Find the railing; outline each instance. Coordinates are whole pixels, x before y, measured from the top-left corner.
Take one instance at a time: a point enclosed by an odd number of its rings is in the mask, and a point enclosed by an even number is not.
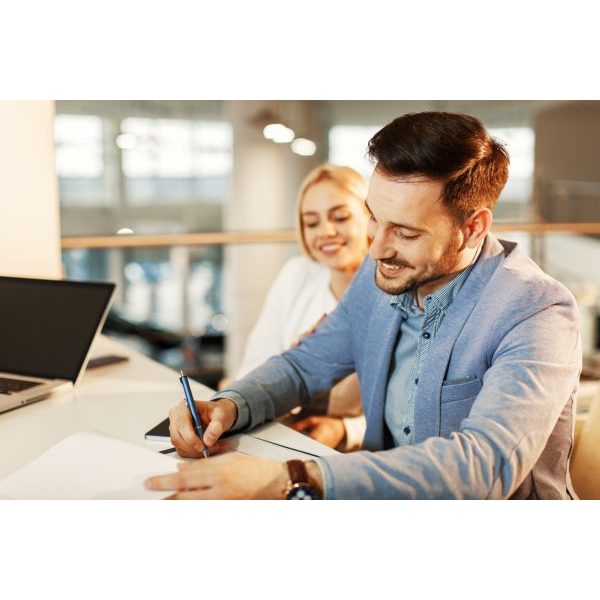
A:
[[[226,232],[216,232],[177,234],[151,235],[120,235],[73,237],[62,238],[61,243],[62,249],[87,248],[136,248],[183,246],[195,246],[220,245],[242,243],[281,242],[292,242],[296,240],[296,235],[294,231],[281,230],[278,231]]]
[[[127,248],[219,245],[245,243],[286,242],[292,242],[296,240],[296,233],[292,230],[277,230],[273,231],[229,232],[216,232],[156,235],[121,235],[70,237],[62,238],[61,243],[63,249],[86,248]],[[600,234],[600,223],[495,223],[492,228],[492,233],[515,232],[528,233],[534,235],[553,233]]]
[[[189,335],[196,320],[191,311],[195,304],[190,304],[186,291],[190,280],[192,256],[195,248],[236,244],[279,243],[294,243],[298,237],[294,230],[276,230],[271,231],[215,232],[154,235],[123,235],[68,237],[62,239],[62,248],[67,251],[79,249],[107,250],[119,255],[126,254],[127,249],[168,249],[167,258],[179,286],[177,309],[168,313],[175,316],[179,325],[173,329],[183,336]],[[545,270],[548,262],[556,263],[556,252],[551,253],[551,234],[573,234],[577,236],[600,235],[600,223],[536,223],[494,222],[492,232],[500,237],[504,234],[521,234],[528,237],[528,250],[531,257]],[[598,264],[598,259],[590,259],[589,243],[595,253],[597,242],[588,239],[586,244],[581,245],[585,240],[579,236],[581,259],[577,258],[575,262],[589,274],[583,283],[591,282],[600,290],[600,278],[598,269],[592,269],[592,265]],[[212,369],[217,371],[217,376],[222,372],[222,365],[217,369],[212,365],[199,363],[192,366],[197,377],[213,377]],[[124,305],[127,285],[119,285],[115,304]],[[110,268],[117,271],[123,268],[126,260],[117,258],[110,262]],[[152,302],[158,302],[158,296],[155,292],[155,281],[149,293]],[[164,314],[164,310],[153,309],[155,305],[150,305],[149,314]],[[119,272],[112,279],[124,283],[123,273]],[[202,356],[206,357],[210,354],[203,347]],[[206,297],[202,301],[208,305],[209,301]],[[563,239],[563,244],[572,242]],[[173,327],[163,323],[162,327]],[[588,347],[588,354],[594,352]],[[212,380],[207,383],[215,384]]]

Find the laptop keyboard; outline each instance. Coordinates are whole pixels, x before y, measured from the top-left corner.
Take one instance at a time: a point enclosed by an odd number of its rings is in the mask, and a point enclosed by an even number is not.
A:
[[[40,382],[35,382],[23,380],[12,379],[0,377],[0,394],[9,395],[35,386],[40,384]]]

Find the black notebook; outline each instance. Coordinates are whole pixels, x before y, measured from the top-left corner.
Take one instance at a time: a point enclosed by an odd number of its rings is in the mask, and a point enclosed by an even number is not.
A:
[[[169,427],[170,421],[168,417],[167,418],[151,429],[145,433],[144,438],[150,441],[170,441]]]
[[[170,441],[169,427],[170,421],[168,417],[167,418],[148,431],[144,434],[144,438],[149,441],[171,442]],[[225,432],[221,437],[221,439],[236,434],[228,432]]]
[[[118,363],[125,362],[129,360],[129,358],[125,356],[111,355],[104,355],[95,358],[91,358],[88,362],[87,366],[87,370]]]

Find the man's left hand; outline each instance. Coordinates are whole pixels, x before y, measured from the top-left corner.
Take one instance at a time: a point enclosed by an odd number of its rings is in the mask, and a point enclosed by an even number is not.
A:
[[[289,478],[287,467],[285,463],[269,459],[248,456],[233,452],[229,452],[190,463],[177,463],[178,472],[148,478],[145,482],[145,488],[153,490],[173,490],[176,492],[168,499],[280,499]]]

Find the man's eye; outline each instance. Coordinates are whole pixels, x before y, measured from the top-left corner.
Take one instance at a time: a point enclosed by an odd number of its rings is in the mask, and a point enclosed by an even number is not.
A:
[[[419,238],[419,235],[408,236],[399,231],[396,232],[397,237],[398,237],[403,240],[410,241],[415,240]]]

